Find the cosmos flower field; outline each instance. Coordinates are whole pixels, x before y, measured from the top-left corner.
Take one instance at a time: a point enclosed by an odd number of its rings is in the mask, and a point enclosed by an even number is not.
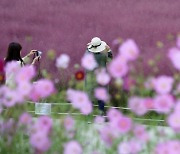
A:
[[[168,75],[148,76],[142,76],[142,74],[134,72],[134,68],[130,67],[132,62],[138,62],[141,51],[136,43],[133,39],[128,39],[120,45],[117,56],[113,60],[108,63],[107,69],[103,68],[99,68],[93,54],[89,53],[84,54],[81,58],[80,65],[87,71],[94,71],[94,82],[98,84],[93,88],[94,96],[88,95],[88,91],[84,87],[84,80],[88,75],[84,76],[79,72],[81,76],[77,75],[73,76],[68,82],[69,87],[59,87],[55,81],[45,77],[35,81],[36,70],[33,65],[27,65],[22,67],[16,62],[10,62],[5,66],[1,65],[1,74],[4,69],[7,76],[13,73],[12,81],[0,86],[1,106],[1,119],[0,131],[1,135],[0,144],[2,153],[9,153],[13,152],[22,153],[62,153],[66,154],[97,153],[116,153],[120,154],[125,153],[129,154],[134,153],[153,153],[160,154],[163,150],[170,154],[180,152],[180,143],[179,138],[180,124],[179,120],[180,116],[179,112],[180,106],[179,98],[180,88],[180,83],[178,71],[180,70],[180,41],[179,36],[176,41],[176,45],[169,49],[167,56],[177,73],[172,76]],[[60,105],[65,102],[70,105],[66,109],[67,115],[54,115],[51,113],[47,115],[38,115],[30,112],[28,102],[33,104],[42,103],[50,103],[53,101]],[[68,69],[71,58],[68,54],[62,54],[56,60],[56,66],[59,72]],[[93,103],[98,99],[104,101],[108,108],[105,116],[98,115]],[[157,115],[153,118],[160,117],[164,120],[163,124],[152,125],[152,123],[144,123],[143,118],[149,113]],[[112,106],[114,101],[120,105],[123,103],[130,109],[128,113],[121,109],[116,109]],[[111,81],[115,91],[112,93],[105,88]],[[92,150],[87,150],[88,139],[84,137],[90,134],[92,143],[88,146]],[[151,129],[153,127],[158,135],[158,140],[152,136]],[[79,119],[74,113],[78,113],[84,119]],[[171,135],[166,134],[167,127],[171,131]],[[135,120],[137,117],[142,119],[141,123]],[[126,83],[126,80],[133,80],[134,82]],[[86,132],[87,124],[91,129]],[[56,110],[60,113],[63,109]],[[159,130],[159,125],[164,127]],[[124,96],[124,101],[120,98]],[[84,127],[81,123],[85,123]],[[77,71],[80,68],[76,67]]]
[[[105,0],[94,1],[78,0],[74,1],[70,0],[32,0],[28,2],[17,0],[0,0],[0,15],[1,19],[0,26],[1,39],[0,46],[0,153],[27,154],[130,154],[180,154],[180,148],[180,37],[179,2],[167,0],[161,1],[139,1],[133,0],[129,1]],[[12,41],[20,42],[23,46],[22,55],[27,54],[32,48],[43,52],[40,63],[34,66],[27,63],[23,68],[14,61],[4,65],[3,59],[6,55],[7,45]],[[107,64],[107,68],[99,68],[93,54],[85,53],[86,45],[94,36],[98,36],[111,47],[113,54],[113,59]],[[51,110],[46,113],[36,114],[36,104],[49,105]],[[105,114],[101,114],[98,109],[97,100],[105,101]],[[7,75],[13,75],[12,82],[4,84]],[[87,88],[84,81],[91,77],[92,84]],[[90,96],[88,88],[93,92]],[[91,76],[86,72],[92,72]]]

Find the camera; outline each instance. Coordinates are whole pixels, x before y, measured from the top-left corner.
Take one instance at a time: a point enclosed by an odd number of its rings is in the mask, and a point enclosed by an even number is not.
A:
[[[37,57],[39,57],[38,60],[39,62],[40,58],[41,54],[42,56],[42,51],[37,50],[37,51],[34,52],[34,56],[33,59]]]
[[[37,50],[35,54],[36,57],[41,56],[42,52],[43,51],[39,51]]]

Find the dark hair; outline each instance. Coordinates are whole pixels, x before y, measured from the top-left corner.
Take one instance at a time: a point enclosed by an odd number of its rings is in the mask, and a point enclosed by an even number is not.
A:
[[[5,59],[5,63],[15,60],[13,61],[21,61],[21,65],[25,64],[24,63],[24,62],[21,57],[20,52],[22,48],[22,47],[19,43],[13,42],[9,44],[7,55]]]

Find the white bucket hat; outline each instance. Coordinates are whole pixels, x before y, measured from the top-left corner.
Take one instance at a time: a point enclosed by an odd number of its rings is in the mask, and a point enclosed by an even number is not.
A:
[[[107,44],[103,41],[101,41],[101,39],[97,37],[94,37],[88,45],[88,50],[91,52],[95,53],[102,52],[104,50],[105,50]]]

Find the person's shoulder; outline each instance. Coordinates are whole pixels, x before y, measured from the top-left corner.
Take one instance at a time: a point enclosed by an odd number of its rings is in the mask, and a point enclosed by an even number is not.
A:
[[[17,61],[17,64],[20,66],[24,66],[24,65],[21,61]]]

